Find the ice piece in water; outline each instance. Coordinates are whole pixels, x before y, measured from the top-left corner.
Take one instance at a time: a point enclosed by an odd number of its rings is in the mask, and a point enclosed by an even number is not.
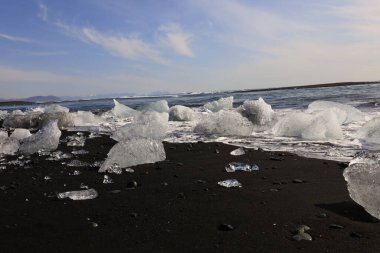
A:
[[[28,129],[18,128],[16,128],[13,132],[10,137],[14,138],[18,140],[20,140],[30,137],[32,135]]]
[[[248,119],[244,117],[239,113],[235,111],[226,111],[222,110],[222,111],[208,115],[204,118],[195,126],[194,131],[198,133],[209,134],[232,135],[243,136],[247,136],[252,134],[253,130],[253,125]]]
[[[59,193],[57,195],[58,198],[61,199],[69,198],[73,200],[87,200],[94,199],[98,197],[98,194],[96,190],[91,188],[91,189],[75,191],[71,191]]]
[[[261,97],[257,100],[248,100],[244,101],[243,106],[243,115],[247,117],[250,121],[256,125],[258,125],[262,126],[270,123],[274,118],[275,113],[274,112],[271,107],[271,105],[267,104]]]
[[[231,155],[236,156],[244,155],[245,153],[244,148],[240,147],[240,148],[234,150],[230,152]]]
[[[346,181],[350,197],[357,203],[363,207],[370,214],[380,220],[380,199],[379,195],[380,191],[380,159],[377,157],[372,157],[364,154],[364,156],[362,155],[353,159],[348,167],[344,170],[343,175]]]
[[[56,119],[55,121],[50,122],[36,133],[31,136],[27,138],[22,140],[19,151],[23,154],[30,154],[38,152],[39,150],[52,151],[57,149],[59,143],[59,139],[61,135],[61,132],[58,127]]]
[[[139,110],[144,111],[154,111],[162,113],[164,112],[167,113],[169,112],[169,108],[168,103],[166,100],[159,100],[161,101],[157,101],[145,104],[140,107]]]
[[[103,122],[102,118],[89,111],[80,111],[72,113],[71,114],[74,126],[81,126],[96,125],[102,122]]]
[[[253,164],[252,166],[248,164],[244,163],[236,162],[230,162],[225,168],[226,172],[233,172],[244,171],[248,172],[257,171],[259,170],[259,167],[257,165]]]
[[[344,120],[342,123],[346,124],[349,123],[356,121],[360,121],[364,120],[364,115],[361,111],[356,108],[352,106],[335,102],[327,101],[323,101],[317,100],[319,101],[315,101],[310,104],[309,104],[307,112],[310,112],[323,111],[327,109],[336,108],[346,112],[346,115]]]
[[[115,105],[111,112],[115,117],[119,118],[123,118],[132,117],[138,113],[137,111],[121,103],[114,99],[113,101]]]
[[[242,186],[240,182],[239,182],[235,179],[230,179],[226,180],[218,182],[218,186],[219,185],[223,187],[229,188],[233,187],[237,187],[241,188]]]
[[[103,182],[103,184],[109,184],[113,183],[113,180],[111,179],[112,178],[107,175],[104,175]]]
[[[5,154],[12,155],[16,153],[19,149],[19,145],[20,145],[18,140],[12,137],[8,137],[8,134],[5,132],[1,131],[0,140],[0,154]]]
[[[380,117],[377,117],[367,122],[359,129],[355,135],[358,138],[363,139],[367,141],[380,144]]]
[[[172,107],[171,107],[169,111],[169,119],[172,121],[189,121],[194,120],[196,115],[193,109],[190,108],[185,106],[180,105],[176,105]]]
[[[217,112],[221,110],[228,110],[233,108],[233,96],[229,96],[231,97],[220,98],[219,100],[206,103],[204,106],[204,108],[208,110],[213,112]]]
[[[136,138],[143,138],[162,139],[165,137],[168,127],[168,117],[169,117],[167,113],[160,113],[151,111],[153,112],[145,112],[140,114],[135,117],[134,122],[127,124],[116,131],[112,136],[113,140],[119,141],[131,139]]]
[[[112,148],[108,154],[108,157],[103,164],[99,170],[99,172],[104,172],[108,171],[111,166],[116,163],[122,168],[129,167],[140,164],[151,163],[161,161],[166,159],[166,154],[162,142],[157,140],[149,139],[131,139],[131,140],[119,142],[114,146]]]

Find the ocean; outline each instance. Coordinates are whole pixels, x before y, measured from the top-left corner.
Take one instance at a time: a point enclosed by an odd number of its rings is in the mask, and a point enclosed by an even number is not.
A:
[[[262,98],[269,104],[280,118],[284,115],[294,112],[302,112],[307,110],[309,104],[315,101],[330,101],[352,106],[360,110],[365,115],[364,120],[342,125],[343,138],[335,139],[307,139],[296,137],[287,137],[274,135],[270,128],[263,131],[254,131],[250,136],[225,136],[218,134],[209,134],[195,133],[193,130],[198,121],[179,122],[170,120],[166,141],[173,142],[193,142],[202,141],[207,142],[214,141],[252,148],[261,148],[265,150],[291,152],[302,156],[343,161],[348,161],[358,152],[363,150],[376,153],[380,153],[380,143],[372,142],[358,138],[355,134],[366,122],[380,116],[380,83],[372,84],[315,88],[294,88],[274,90],[250,91],[233,91],[177,94],[162,96],[138,97],[126,97],[116,98],[119,102],[132,108],[138,108],[144,104],[165,99],[170,106],[179,105],[190,107],[200,112],[204,104],[225,97],[233,96],[235,108],[241,106],[245,100],[256,100]],[[73,111],[108,111],[114,107],[113,99],[95,99],[93,100],[65,101],[56,103]],[[35,105],[1,106],[0,110],[12,111],[17,109],[25,111],[38,107],[42,107],[46,104],[37,104]],[[80,129],[75,127],[70,129],[74,131]]]

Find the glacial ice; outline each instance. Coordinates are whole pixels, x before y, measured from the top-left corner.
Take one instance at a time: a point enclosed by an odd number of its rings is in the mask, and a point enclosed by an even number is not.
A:
[[[361,156],[356,157],[351,161],[349,166],[344,170],[343,175],[346,181],[347,181],[347,185],[350,196],[355,202],[364,207],[367,212],[378,219],[380,219],[380,162],[379,158],[375,156],[373,157],[369,156],[366,154],[361,154]]]
[[[166,100],[159,100],[161,101],[157,101],[145,104],[140,107],[139,106],[139,110],[144,111],[155,111],[161,113],[167,113],[169,112],[169,108],[168,103]]]
[[[98,124],[102,122],[103,122],[102,118],[89,111],[77,111],[79,112],[75,112],[71,113],[71,115],[74,127],[75,126],[82,126]]]
[[[3,122],[3,127],[6,128],[24,128],[28,129],[31,128],[35,128],[39,126],[41,121],[41,113],[37,112],[31,112],[25,113],[19,110],[16,110],[6,115]]]
[[[4,131],[0,131],[0,154],[5,154],[12,155],[16,153],[18,151],[19,147],[19,141],[16,139],[12,137],[8,137],[8,133]]]
[[[161,161],[166,159],[166,154],[162,142],[157,140],[149,139],[130,139],[132,140],[122,141],[113,146],[108,154],[108,158],[104,162],[98,172],[106,172],[112,165],[116,163],[122,168],[129,167],[140,164],[151,163]]]
[[[67,142],[66,146],[79,147],[83,147],[85,145],[86,137],[80,132],[76,134],[71,136],[67,136],[66,140]]]
[[[168,127],[168,113],[161,113],[153,111],[145,112],[138,114],[134,117],[134,122],[127,124],[116,131],[112,136],[113,140],[119,141],[136,138],[142,138],[163,139],[166,134]]]
[[[302,112],[295,112],[288,114],[281,118],[274,126],[272,130],[274,134],[274,135],[278,136],[293,137],[302,137],[302,133],[311,123],[313,119],[313,116],[309,114]]]
[[[227,179],[229,180],[220,181],[219,180],[218,185],[220,185],[220,186],[228,188],[237,187],[241,188],[242,186],[240,182],[239,182],[235,179]]]
[[[244,117],[239,113],[235,111],[227,111],[223,110],[216,113],[211,113],[204,118],[195,126],[194,131],[198,133],[209,134],[232,135],[243,136],[247,136],[252,134],[253,129],[253,125],[248,119]]]
[[[225,168],[226,172],[237,172],[242,171],[249,172],[258,171],[259,169],[259,167],[255,164],[251,165],[246,163],[236,162],[230,162]]]
[[[234,150],[230,152],[231,155],[236,156],[244,155],[245,153],[244,148],[240,147],[240,148]]]
[[[358,138],[363,139],[367,141],[380,144],[380,117],[377,117],[367,122],[357,131],[356,136]]]
[[[57,195],[58,198],[61,199],[69,198],[73,200],[87,200],[94,199],[98,197],[98,194],[96,190],[91,188],[91,189],[75,191],[71,191],[59,193]]]
[[[49,105],[45,107],[44,108],[44,113],[57,113],[61,112],[68,113],[69,111],[69,109],[65,107],[55,104],[50,104],[52,105]]]
[[[172,107],[171,107],[169,111],[169,119],[172,121],[189,121],[194,120],[196,115],[193,109],[190,108],[185,106],[180,105],[176,105]]]
[[[111,111],[112,114],[116,117],[121,118],[125,118],[132,117],[137,113],[138,113],[137,111],[121,103],[114,99],[113,101],[115,106],[114,107]]]
[[[206,103],[204,106],[204,108],[208,110],[213,112],[217,112],[221,110],[228,110],[233,108],[233,98],[231,95],[230,97],[220,98],[219,100]]]
[[[262,126],[265,125],[269,124],[274,118],[275,113],[274,112],[271,107],[271,105],[267,104],[261,97],[257,100],[246,100],[243,104],[242,109],[243,107],[243,116],[246,116],[253,124]]]
[[[19,151],[23,154],[30,154],[38,152],[39,150],[50,151],[57,149],[59,143],[59,139],[61,135],[61,132],[58,127],[57,120],[50,122],[36,133],[31,136],[27,138],[22,140]]]
[[[327,109],[336,108],[346,112],[346,117],[343,123],[346,124],[356,121],[360,121],[364,120],[364,115],[361,111],[354,107],[346,104],[337,103],[337,102],[326,101],[322,101],[318,100],[319,101],[315,101],[310,104],[309,104],[307,112],[311,112],[310,113],[318,111],[323,111]]]
[[[7,115],[9,113],[7,111],[1,110],[0,111],[0,120],[4,119]]]
[[[32,135],[28,129],[18,128],[16,128],[10,136],[10,137],[14,138],[18,140],[20,140],[30,137]]]

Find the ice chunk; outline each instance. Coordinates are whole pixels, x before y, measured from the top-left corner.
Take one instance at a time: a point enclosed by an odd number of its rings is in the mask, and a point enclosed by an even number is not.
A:
[[[10,137],[14,138],[18,140],[20,140],[30,137],[32,135],[28,129],[18,128],[16,128],[13,132]]]
[[[204,108],[213,112],[217,112],[221,110],[228,110],[233,108],[233,98],[231,95],[230,97],[220,98],[219,100],[206,103],[204,106]]]
[[[67,142],[67,146],[78,147],[83,147],[85,144],[86,139],[84,135],[80,134],[76,134],[72,136],[69,136],[66,138]]]
[[[39,126],[41,121],[41,113],[36,112],[32,112],[24,113],[20,110],[16,110],[11,113],[7,114],[5,118],[4,117],[3,127],[6,128],[27,128],[25,129],[31,128],[35,128]]]
[[[104,175],[103,182],[103,184],[109,184],[113,183],[113,182],[112,178],[107,175]]]
[[[194,110],[188,107],[180,105],[176,105],[176,106],[171,107],[169,111],[169,119],[172,121],[190,121],[195,119],[195,114]]]
[[[103,122],[102,118],[96,115],[89,111],[79,111],[77,112],[71,113],[72,118],[74,126],[79,126],[96,125],[102,122]]]
[[[166,100],[161,100],[159,101],[153,102],[142,105],[139,109],[139,110],[144,111],[154,111],[162,113],[164,112],[167,113],[169,112],[169,108],[168,103]]]
[[[94,199],[98,197],[98,194],[96,190],[91,188],[91,189],[75,191],[71,191],[59,193],[57,195],[58,198],[61,199],[69,198],[73,200],[87,200]]]
[[[136,138],[150,138],[160,140],[158,139],[163,139],[166,134],[168,127],[168,117],[169,117],[167,113],[160,113],[151,111],[149,112],[144,112],[136,116],[133,122],[125,125],[119,129],[113,134],[112,138],[117,141],[126,140]]]
[[[132,117],[137,113],[138,113],[137,111],[125,105],[121,104],[121,103],[114,99],[113,101],[115,105],[111,112],[115,117],[122,118]]]
[[[274,112],[271,107],[271,105],[267,104],[261,97],[257,100],[246,100],[243,104],[243,115],[247,117],[250,121],[256,125],[260,125],[261,126],[269,124],[274,118]]]
[[[237,187],[241,188],[242,186],[240,182],[239,182],[235,179],[230,179],[226,180],[218,182],[218,186],[219,185],[223,187],[229,188],[233,187]]]
[[[336,108],[346,112],[346,116],[343,122],[345,124],[350,123],[356,121],[360,121],[364,120],[364,114],[359,110],[352,106],[335,102],[327,101],[315,101],[310,104],[309,104],[307,112],[310,112],[323,111],[327,109]]]
[[[241,147],[239,148],[234,150],[230,152],[231,155],[236,156],[244,155],[245,153],[244,149]]]
[[[18,151],[19,147],[19,141],[16,139],[12,137],[8,137],[8,134],[5,132],[1,131],[0,138],[0,154],[5,154],[12,155],[16,153]]]
[[[363,139],[367,141],[380,144],[380,117],[376,118],[375,118],[367,122],[359,129],[355,135],[358,138]]]
[[[0,120],[4,119],[7,115],[9,113],[6,111],[0,110]]]
[[[164,148],[162,142],[156,140],[150,139],[131,139],[131,140],[119,142],[114,146],[112,148],[108,154],[108,157],[103,164],[99,170],[99,172],[105,172],[116,163],[122,168],[129,167],[140,164],[152,163],[160,161],[165,160],[166,156]]]
[[[225,168],[226,172],[230,172],[245,171],[250,172],[254,171],[258,171],[259,169],[259,167],[257,165],[253,164],[252,166],[249,164],[237,162],[230,162]]]
[[[55,104],[53,104],[46,106],[44,109],[44,113],[54,113],[61,112],[68,113],[69,111],[69,109],[65,107]]]
[[[247,118],[243,117],[240,113],[233,111],[225,111],[223,110],[216,113],[212,113],[203,119],[195,126],[194,131],[198,133],[211,134],[229,135],[246,136],[251,135],[253,130],[253,126],[251,122]]]
[[[57,149],[59,143],[59,139],[61,135],[61,132],[58,127],[57,121],[52,121],[45,126],[36,133],[31,136],[27,138],[22,140],[19,151],[24,154],[30,154],[38,152],[39,150],[52,151]]]
[[[380,162],[379,158],[370,156],[364,157],[363,156],[356,157],[344,171],[343,174],[344,177],[347,182],[347,185],[350,196],[355,202],[364,207],[367,212],[378,219],[380,219],[380,199],[379,195],[380,191]]]
[[[74,167],[89,167],[90,165],[89,163],[80,161],[80,160],[75,159],[71,161],[67,164],[67,166]]]
[[[73,150],[71,153],[75,155],[85,155],[89,153],[89,151],[81,149],[82,150]]]

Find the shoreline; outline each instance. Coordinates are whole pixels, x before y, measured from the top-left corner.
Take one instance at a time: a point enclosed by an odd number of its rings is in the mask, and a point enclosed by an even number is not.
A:
[[[244,156],[232,156],[228,153],[237,147],[220,143],[170,143],[164,142],[167,158],[164,162],[134,166],[135,173],[107,174],[114,180],[114,184],[102,184],[104,174],[97,172],[98,168],[88,167],[69,167],[60,161],[48,161],[45,156],[31,155],[30,168],[13,168],[9,166],[0,172],[0,235],[2,239],[2,252],[79,252],[180,252],[298,252],[377,252],[380,246],[380,223],[349,198],[343,175],[343,164],[335,161],[305,158],[288,153],[248,149]],[[90,153],[74,158],[90,164],[96,161],[104,160],[109,150],[115,143],[108,135],[100,138],[87,139],[84,149]],[[83,201],[57,200],[55,193],[80,189],[82,183],[97,190],[99,195],[96,199]],[[233,161],[259,165],[259,171],[230,173],[224,172],[224,166]],[[305,224],[311,228],[309,232],[313,241],[292,241],[293,232],[297,226]],[[225,188],[218,186],[217,181],[235,178],[242,184],[242,188]],[[61,143],[57,150],[70,153],[74,148]],[[137,189],[127,189],[129,181],[137,181]],[[224,231],[222,224],[232,225],[232,231]],[[74,133],[64,131],[61,139]],[[81,175],[71,175],[75,170],[81,171]],[[341,226],[333,228],[333,224]],[[52,179],[46,180],[46,175]]]

